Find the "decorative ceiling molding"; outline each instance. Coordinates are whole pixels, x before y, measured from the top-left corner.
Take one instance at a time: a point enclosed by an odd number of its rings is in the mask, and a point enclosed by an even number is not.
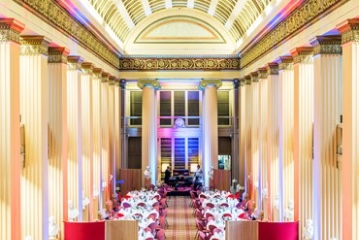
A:
[[[161,58],[163,59],[155,58],[121,58],[119,68],[121,70],[240,70],[240,58]]]
[[[315,0],[308,0],[290,14],[285,20],[280,23],[270,32],[258,41],[253,43],[253,47],[246,51],[241,54],[241,61],[242,67],[246,67],[262,56],[273,48],[281,43],[291,36],[297,33],[317,19],[325,14],[326,14],[343,4],[350,0],[323,0],[319,1]]]
[[[27,8],[33,13],[41,18],[54,27],[67,34],[73,38],[77,40],[80,45],[90,51],[97,56],[110,64],[115,67],[118,67],[118,55],[114,52],[110,50],[109,45],[103,42],[84,26],[75,19],[61,6],[54,0],[12,0]]]

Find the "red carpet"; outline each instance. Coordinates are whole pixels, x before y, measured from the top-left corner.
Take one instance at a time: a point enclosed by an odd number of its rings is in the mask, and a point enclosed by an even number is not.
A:
[[[167,219],[170,227],[166,229],[166,235],[168,240],[193,240],[195,236],[197,230],[195,224],[195,219],[193,215],[192,216],[193,210],[189,205],[190,198],[182,196],[171,196],[168,200],[168,212]]]

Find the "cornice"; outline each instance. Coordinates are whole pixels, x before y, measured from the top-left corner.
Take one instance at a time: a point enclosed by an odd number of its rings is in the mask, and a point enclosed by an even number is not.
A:
[[[66,48],[62,47],[49,47],[48,50],[48,54],[49,54],[48,58],[48,62],[51,63],[67,63],[68,59],[67,59],[69,52]]]
[[[340,35],[337,35],[333,36],[318,36],[314,38],[311,42],[311,44],[313,47],[314,51],[314,55],[321,54],[339,55],[342,54],[341,40],[341,36]]]
[[[242,68],[250,64],[281,43],[285,40],[302,30],[312,22],[343,4],[349,0],[308,0],[299,7],[289,15],[286,19],[282,21],[270,32],[258,41],[254,43],[251,47],[247,48],[248,50],[242,53],[241,64]]]
[[[200,81],[199,85],[199,89],[202,90],[206,89],[206,87],[211,86],[215,86],[217,89],[221,87],[222,85],[222,81],[219,79],[204,79]]]
[[[20,49],[20,55],[24,56],[31,55],[40,55],[38,54],[48,55],[48,52],[49,42],[44,36],[40,36],[36,35],[38,36],[21,36],[20,41],[21,44]]]
[[[118,61],[120,62],[119,69],[122,70],[240,70],[240,58],[122,58]]]
[[[141,89],[142,89],[147,86],[151,86],[152,87],[156,90],[160,89],[160,84],[158,80],[156,79],[139,79],[137,83],[138,87]]]
[[[0,18],[0,42],[6,42],[10,41],[18,43],[20,42],[20,34],[23,30],[24,29],[24,25],[21,23],[12,18]]]
[[[294,64],[301,63],[307,64],[308,63],[313,63],[313,47],[300,47],[293,49],[291,52],[292,58],[293,56]]]
[[[359,19],[348,19],[343,23],[336,27],[341,34],[342,38],[342,44],[349,43],[347,42],[352,42],[359,43]]]
[[[12,0],[27,8],[35,14],[54,27],[65,33],[73,38],[77,40],[80,45],[93,53],[113,66],[117,68],[118,66],[118,58],[117,54],[109,49],[108,45],[100,40],[98,37],[79,22],[66,11],[66,9],[61,6],[54,0]]]
[[[68,56],[67,59],[67,64],[68,70],[81,70],[81,64],[83,63],[83,59],[79,56]]]

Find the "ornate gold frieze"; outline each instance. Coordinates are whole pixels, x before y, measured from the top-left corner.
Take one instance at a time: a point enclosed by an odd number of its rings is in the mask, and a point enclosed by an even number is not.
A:
[[[349,0],[308,0],[299,7],[289,15],[286,19],[282,21],[270,32],[250,47],[247,48],[248,50],[242,53],[241,64],[242,67],[248,66],[248,65],[264,55],[268,51],[293,35],[297,33],[321,16],[328,13],[330,11],[334,10],[334,7],[343,4]]]
[[[240,58],[177,58],[121,58],[120,61],[120,70],[240,70]]]
[[[342,54],[341,40],[341,36],[337,35],[335,36],[319,36],[314,39],[311,43],[313,47],[314,51],[314,55],[321,54],[328,54],[335,55]]]
[[[264,68],[258,68],[257,72],[258,76],[259,79],[263,79],[267,78],[268,74],[268,73],[267,69],[263,67]]]
[[[48,53],[49,41],[46,40],[44,36],[21,36],[20,41],[21,46],[20,47],[20,55],[40,55],[38,54],[48,55]]]
[[[92,63],[88,62],[83,62],[81,65],[81,69],[84,74],[87,74],[92,75],[93,73],[94,65]]]
[[[24,26],[18,22],[11,18],[0,18],[0,42],[5,42],[12,41],[18,43],[20,42],[20,34],[24,28]]]
[[[48,62],[51,63],[67,63],[67,57],[69,53],[69,51],[63,47],[49,47],[48,50]]]
[[[291,56],[282,56],[278,58],[278,69],[281,70],[293,70],[293,57]]]
[[[216,88],[220,88],[222,85],[222,81],[219,79],[204,79],[200,81],[199,85],[199,89],[203,90],[207,88],[205,87],[211,86],[215,86]]]
[[[30,9],[35,10],[34,13],[45,19],[57,28],[66,33],[76,40],[85,48],[109,63],[114,66],[118,68],[118,58],[117,54],[109,49],[107,45],[94,35],[91,31],[87,29],[73,17],[61,6],[54,0],[12,0],[24,6],[24,2]]]
[[[274,62],[270,62],[272,63],[268,63],[266,66],[268,76],[269,75],[278,75],[279,73],[278,64]]]
[[[160,89],[160,84],[158,80],[156,79],[139,79],[137,83],[137,86],[141,89],[142,89],[146,86],[151,86],[156,90]]]
[[[313,63],[313,47],[297,47],[299,48],[295,48],[292,52],[291,50],[291,55],[293,56],[294,64],[299,63],[307,64],[309,63]]]
[[[67,59],[67,66],[68,70],[81,70],[81,65],[83,61],[83,59],[79,56],[68,56]]]
[[[350,19],[345,22],[345,23],[338,27],[338,29],[341,33],[342,39],[342,44],[349,43],[347,42],[352,42],[359,43],[359,19]]]

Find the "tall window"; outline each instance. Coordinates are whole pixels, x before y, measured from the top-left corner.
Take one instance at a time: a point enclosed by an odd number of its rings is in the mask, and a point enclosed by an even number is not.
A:
[[[141,125],[142,123],[142,118],[141,120],[142,114],[142,91],[131,91],[130,96],[130,116],[134,118],[131,118],[130,123],[132,125]]]
[[[230,112],[229,95],[229,91],[219,91],[217,92],[218,104],[218,125],[229,125],[230,123]]]

